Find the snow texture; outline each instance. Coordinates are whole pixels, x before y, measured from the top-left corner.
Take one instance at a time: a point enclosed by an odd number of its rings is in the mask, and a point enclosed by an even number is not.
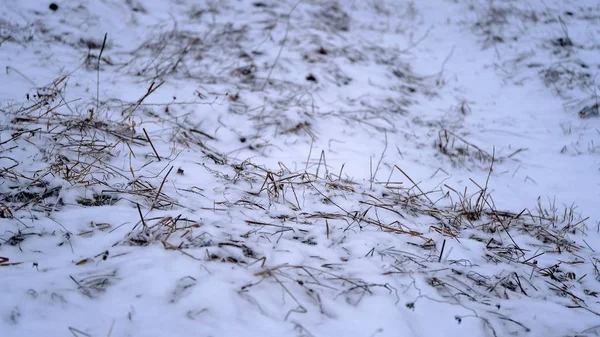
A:
[[[0,297],[0,336],[132,336],[349,336],[353,337],[506,336],[600,336],[600,124],[596,77],[600,69],[600,2],[588,0],[507,1],[395,0],[351,1],[280,0],[162,1],[117,0],[44,2],[36,0],[10,0],[0,7]]]

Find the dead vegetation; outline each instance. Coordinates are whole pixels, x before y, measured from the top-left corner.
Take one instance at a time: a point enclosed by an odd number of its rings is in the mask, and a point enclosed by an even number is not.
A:
[[[438,138],[434,143],[435,148],[442,154],[451,160],[454,166],[464,166],[467,164],[473,164],[480,163],[485,165],[489,165],[494,160],[501,162],[504,158],[496,158],[491,154],[454,133],[445,129],[439,131]]]
[[[569,97],[568,93],[575,91],[588,91],[589,88],[595,88],[595,77],[592,71],[588,70],[588,66],[579,62],[574,62],[566,61],[564,62],[558,62],[540,70],[540,75],[541,75],[545,85],[552,89],[557,94],[563,97]]]
[[[165,182],[170,180],[173,166],[151,179],[136,175],[137,169],[133,167],[115,168],[112,159],[117,155],[128,157],[145,151],[151,155],[139,164],[150,165],[164,158],[156,152],[161,138],[152,139],[147,132],[140,133],[139,126],[102,119],[92,108],[84,115],[77,113],[63,97],[62,78],[32,95],[30,105],[15,109],[4,131],[12,135],[2,143],[2,155],[7,157],[22,146],[32,149],[32,161],[42,161],[37,170],[29,171],[17,160],[1,173],[8,183],[2,193],[3,216],[13,218],[24,210],[46,214],[59,213],[68,201],[61,197],[63,189],[80,189],[75,203],[85,207],[109,206],[127,199],[137,210],[139,221],[115,246],[137,247],[158,244],[198,261],[212,261],[256,268],[256,277],[278,285],[295,300],[286,317],[319,308],[319,300],[306,302],[303,294],[317,294],[316,288],[329,289],[331,296],[343,296],[356,306],[363,297],[382,291],[399,300],[397,283],[422,274],[446,301],[460,304],[465,300],[483,303],[489,298],[545,297],[552,292],[569,299],[572,307],[595,312],[588,304],[599,291],[585,280],[586,276],[600,279],[596,261],[582,260],[576,252],[589,248],[569,237],[585,234],[589,229],[571,206],[560,213],[556,206],[544,207],[539,202],[537,209],[512,212],[497,209],[488,187],[496,157],[446,130],[441,132],[437,147],[445,156],[469,158],[488,165],[488,179],[482,186],[474,181],[475,191],[461,190],[446,185],[441,190],[425,192],[398,166],[395,171],[402,174],[403,183],[378,183],[384,190],[378,191],[342,178],[342,172],[332,173],[322,153],[315,169],[295,172],[283,167],[277,172],[248,162],[234,163],[205,156],[201,165],[224,184],[239,191],[239,199],[217,202],[210,212],[222,215],[251,210],[255,216],[229,220],[240,223],[233,229],[216,229],[229,232],[229,241],[212,237],[215,226],[182,214],[188,212],[175,195],[167,195],[164,191]],[[344,236],[359,236],[366,232],[386,234],[396,246],[406,246],[403,250],[374,248],[364,256],[372,257],[376,254],[390,263],[384,274],[391,278],[388,283],[375,283],[345,274],[344,260],[335,262],[317,256],[315,265],[271,266],[263,247],[252,244],[259,239],[295,242],[308,246],[335,242]],[[504,266],[501,274],[492,274],[475,261],[452,260],[444,248],[448,241],[472,240],[481,243],[481,260]],[[101,296],[106,287],[119,279],[113,273],[72,279],[79,290],[87,297]],[[18,246],[36,231],[14,231],[2,238],[4,244]],[[190,128],[171,141],[198,147]],[[577,275],[568,267],[573,264],[588,264],[590,275]],[[100,225],[80,234],[80,238],[109,229],[112,225],[97,221]],[[241,294],[251,292],[262,281],[240,288]],[[414,310],[418,309],[420,295],[405,304]],[[182,188],[181,193],[200,195],[203,190]],[[490,329],[496,329],[495,316],[488,314]],[[150,212],[166,212],[174,215],[153,216]],[[275,212],[282,207],[290,211]]]
[[[568,299],[570,308],[581,309],[597,314],[592,304],[599,289],[585,280],[586,276],[600,280],[596,262],[582,259],[577,253],[589,248],[569,237],[587,233],[586,219],[579,218],[573,206],[560,211],[554,204],[514,212],[497,210],[488,187],[495,161],[492,154],[488,179],[483,186],[473,181],[476,190],[461,192],[447,185],[442,191],[423,192],[415,185],[385,184],[383,192],[373,192],[364,186],[344,180],[339,175],[329,172],[321,163],[314,171],[294,172],[283,170],[275,172],[249,164],[237,167],[238,175],[246,177],[243,181],[263,182],[245,192],[253,197],[218,204],[227,209],[255,210],[266,217],[245,219],[248,232],[229,233],[235,237],[229,243],[203,239],[206,233],[201,225],[179,218],[147,219],[140,229],[128,235],[127,244],[146,245],[157,240],[167,249],[176,250],[193,259],[203,261],[217,261],[253,267],[259,280],[241,288],[241,294],[251,294],[254,289],[275,283],[294,300],[285,317],[319,309],[320,298],[312,296],[326,289],[333,296],[344,296],[347,303],[358,304],[364,296],[371,296],[379,290],[400,301],[396,281],[413,279],[420,274],[449,303],[481,303],[482,308],[491,305],[490,300],[529,297],[543,299],[551,292]],[[367,257],[379,256],[390,263],[383,275],[391,277],[388,283],[375,283],[345,274],[345,260],[330,263],[325,257],[314,256],[315,264],[270,266],[266,253],[248,244],[262,240],[296,241],[309,246],[335,242],[342,236],[359,236],[368,233],[379,232],[391,236],[390,240],[403,249],[375,248],[365,253]],[[502,266],[503,271],[498,274],[492,273],[476,261],[454,260],[444,250],[447,241],[473,240],[481,243],[481,260]],[[491,331],[498,328],[497,315],[501,315],[518,327],[527,330],[525,326],[501,311],[501,307],[489,308],[486,315]],[[588,264],[590,274],[576,274],[570,266]],[[405,305],[418,311],[416,303],[427,298],[419,295]],[[289,207],[293,212],[283,214],[271,211],[283,206]],[[192,255],[190,250],[198,252],[198,247],[206,250],[202,255]],[[321,202],[306,207],[306,201],[315,199]],[[408,282],[403,291],[414,287]],[[413,183],[409,176],[405,175],[407,182]]]
[[[399,181],[360,183],[351,181],[327,165],[324,151],[314,167],[294,171],[282,164],[277,170],[254,164],[249,160],[240,161],[218,150],[219,138],[204,130],[201,124],[177,116],[178,103],[151,106],[144,103],[168,77],[192,79],[206,84],[230,84],[230,91],[213,96],[225,97],[228,114],[242,116],[253,123],[256,134],[317,140],[319,119],[331,116],[381,132],[396,131],[393,119],[408,115],[413,95],[434,95],[429,78],[418,76],[391,50],[373,50],[369,56],[350,49],[317,48],[312,64],[336,56],[357,63],[374,60],[388,67],[390,77],[398,81],[391,89],[404,95],[386,99],[384,111],[367,98],[350,99],[349,105],[359,108],[332,112],[319,112],[306,85],[270,78],[259,60],[261,51],[248,52],[246,26],[213,25],[203,35],[174,26],[149,38],[134,51],[124,70],[151,83],[143,96],[131,102],[120,102],[121,110],[109,115],[109,106],[98,101],[82,105],[66,99],[67,76],[29,94],[24,105],[2,110],[7,122],[2,128],[0,155],[8,163],[0,173],[4,183],[0,188],[0,217],[17,221],[0,235],[1,245],[19,246],[29,238],[43,233],[20,222],[23,217],[48,217],[69,207],[106,207],[125,203],[139,220],[107,250],[116,247],[137,251],[154,244],[202,263],[226,263],[253,271],[253,277],[238,292],[246,300],[255,290],[275,285],[292,299],[284,318],[312,311],[324,312],[321,295],[356,306],[367,296],[385,295],[413,310],[418,310],[420,301],[427,300],[416,280],[422,277],[448,304],[474,304],[479,318],[495,336],[507,323],[526,332],[530,330],[492,300],[528,297],[545,300],[551,292],[568,300],[567,307],[600,315],[592,306],[600,288],[588,279],[600,280],[599,260],[585,260],[576,253],[588,249],[579,239],[589,231],[587,220],[578,216],[573,206],[561,211],[553,204],[515,211],[497,209],[488,186],[495,166],[520,151],[502,157],[491,153],[448,130],[440,130],[433,146],[456,166],[476,163],[489,172],[485,183],[473,182],[473,190],[445,185],[435,191],[424,191],[400,166],[393,166],[392,173],[401,175]],[[160,152],[164,148],[195,150],[199,158],[185,170],[205,170],[231,195],[214,194],[211,208],[200,202],[206,192],[203,186],[172,186],[175,175],[186,175],[176,164],[178,151]],[[274,265],[268,257],[273,247],[258,242],[284,242],[309,247],[325,245],[349,252],[336,260],[314,254],[306,265],[290,264]],[[107,272],[69,276],[78,292],[89,298],[99,297],[120,278],[117,269]],[[328,29],[345,32],[353,28],[349,15],[336,5],[321,8],[318,15]],[[359,257],[382,261],[384,282],[373,281],[348,269],[352,258]],[[459,242],[476,241],[481,257],[476,261],[454,258],[444,247],[451,242]],[[77,235],[77,240],[112,233],[118,226],[99,219]],[[383,242],[360,254],[344,246],[349,238],[360,240],[369,233]],[[339,87],[348,85],[354,80],[332,65],[324,66],[323,78]],[[246,150],[261,152],[271,144],[258,136],[242,135],[238,138]],[[198,281],[191,276],[179,280],[172,294],[171,304],[180,300]],[[253,90],[264,83],[281,91],[256,104]],[[482,24],[505,23],[507,12],[494,9]],[[107,252],[78,261],[76,266],[110,258]],[[170,132],[156,135],[143,127],[154,122]],[[20,256],[0,257],[1,267],[13,266]],[[206,90],[192,106],[211,100],[207,96],[218,92]],[[589,273],[578,275],[571,269],[572,265],[585,265]],[[204,221],[198,210],[215,217],[217,221]],[[501,267],[502,272],[485,268],[485,261]],[[24,162],[15,153],[23,150],[28,153]],[[210,11],[194,12],[194,16],[215,15]],[[486,31],[491,41],[505,39]],[[68,231],[63,236],[66,247],[72,238]],[[223,127],[234,129],[230,121],[219,121]],[[153,177],[147,174],[149,167],[159,170]],[[272,29],[273,22],[266,20],[264,29]]]
[[[595,106],[598,88],[596,77],[600,64],[585,55],[598,52],[598,41],[590,35],[575,31],[569,27],[594,26],[599,22],[600,18],[597,8],[591,7],[581,12],[572,9],[579,8],[578,2],[566,2],[547,5],[545,10],[534,9],[514,1],[499,2],[491,1],[487,3],[472,3],[469,7],[476,17],[472,24],[473,31],[482,38],[482,48],[494,48],[499,61],[496,66],[503,74],[520,84],[527,80],[527,76],[521,75],[522,70],[533,69],[546,86],[566,101],[565,107],[569,113],[578,114],[582,119],[598,115]],[[500,60],[501,48],[519,48],[518,44],[529,41],[541,41],[543,45],[534,52],[530,50],[523,50],[515,60]]]

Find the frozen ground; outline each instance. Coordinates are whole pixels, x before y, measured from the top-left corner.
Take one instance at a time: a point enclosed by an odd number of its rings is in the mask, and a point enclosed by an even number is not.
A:
[[[0,165],[0,336],[416,336],[600,336],[600,130],[596,77],[600,69],[600,4],[596,1],[385,1],[196,1],[76,0],[51,3],[12,0],[0,8]]]

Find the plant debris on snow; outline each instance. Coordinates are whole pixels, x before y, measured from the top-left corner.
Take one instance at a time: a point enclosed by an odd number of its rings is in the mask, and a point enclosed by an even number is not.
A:
[[[525,5],[518,2],[439,2],[442,7],[463,16],[448,18],[413,0],[360,3],[300,1],[263,2],[245,1],[147,3],[111,0],[100,3],[78,1],[41,6],[33,0],[0,10],[0,58],[6,66],[1,77],[0,182],[0,334],[10,336],[52,335],[91,336],[398,336],[592,336],[600,334],[600,213],[582,213],[569,194],[552,196],[545,176],[561,161],[598,164],[593,132],[598,111],[595,76],[600,64],[590,55],[599,48],[593,39],[586,40],[580,27],[600,21],[600,8],[576,4]],[[525,117],[494,109],[487,96],[465,97],[479,89],[464,84],[454,63],[460,48],[436,51],[436,39],[461,31],[465,35],[451,37],[499,58],[474,65],[503,86],[526,87],[558,96],[563,104],[545,114],[564,114],[560,118],[590,123],[572,144],[536,139],[543,132],[527,129]],[[600,184],[591,165],[582,169],[589,177],[589,190],[577,191],[586,198],[597,198]],[[544,123],[570,137],[573,127]],[[514,51],[501,60],[503,46]],[[553,36],[537,31],[552,26]]]

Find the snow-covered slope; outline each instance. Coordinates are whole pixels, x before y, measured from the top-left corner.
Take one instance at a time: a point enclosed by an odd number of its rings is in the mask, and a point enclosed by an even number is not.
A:
[[[32,1],[11,1],[0,9],[0,165],[0,336],[592,336],[600,334],[600,156],[600,123],[595,78],[600,68],[600,5],[595,1],[250,1],[65,1],[52,4]]]

